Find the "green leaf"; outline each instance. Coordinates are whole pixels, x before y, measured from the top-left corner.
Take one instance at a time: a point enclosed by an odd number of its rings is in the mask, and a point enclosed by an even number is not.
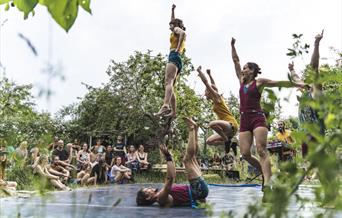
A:
[[[13,0],[14,4],[20,11],[24,12],[24,19],[26,19],[31,11],[34,9],[38,2],[38,0]]]
[[[57,0],[59,1],[51,0],[43,0],[45,1],[40,1],[40,3],[46,5],[50,13],[55,21],[64,29],[68,32],[70,28],[71,28],[75,21],[78,13],[78,0]]]
[[[7,3],[5,7],[5,11],[8,11],[10,9],[10,5]]]
[[[3,4],[9,3],[11,0],[0,0],[0,5]]]
[[[86,11],[91,14],[92,14],[90,7],[90,0],[78,0],[78,4]]]

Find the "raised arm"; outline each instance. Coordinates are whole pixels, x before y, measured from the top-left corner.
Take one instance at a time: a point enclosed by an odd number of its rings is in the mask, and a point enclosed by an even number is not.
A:
[[[310,66],[311,64],[311,68],[312,67],[316,74],[316,78],[319,78],[319,45],[320,41],[323,37],[324,30],[322,30],[322,33],[317,35],[315,38],[314,49],[312,56]],[[314,84],[313,87],[313,97],[315,97],[319,96],[322,92],[322,85],[320,84]]]
[[[234,63],[236,74],[236,75],[238,78],[241,84],[240,78],[241,72],[241,67],[239,58],[237,54],[235,46],[235,41],[236,41],[233,37],[231,40],[232,55],[232,59]]]
[[[174,4],[172,5],[171,18],[171,22],[174,18],[175,20],[175,15],[174,11],[176,7],[176,5]]]
[[[320,58],[319,51],[319,45],[320,41],[323,37],[324,30],[322,30],[321,34],[318,34],[315,38],[314,49],[311,59],[310,65],[316,72],[317,73],[318,73],[319,63],[319,56]]]
[[[166,178],[163,189],[161,191],[158,196],[158,201],[159,205],[164,206],[171,206],[172,204],[173,199],[172,198],[169,194],[171,192],[171,188],[176,176],[176,171],[174,163],[172,159],[172,157],[167,148],[166,145],[160,145],[160,150],[161,152],[164,156],[167,162],[167,171]]]
[[[215,82],[212,76],[211,75],[211,70],[209,69],[207,69],[206,72],[208,75],[212,86],[213,84],[216,88],[216,86]]]
[[[218,95],[217,91],[215,91],[209,83],[206,77],[202,71],[202,69],[200,65],[197,69],[198,75],[199,76],[206,87],[207,90],[214,95],[215,95],[216,99],[219,99],[219,93]]]

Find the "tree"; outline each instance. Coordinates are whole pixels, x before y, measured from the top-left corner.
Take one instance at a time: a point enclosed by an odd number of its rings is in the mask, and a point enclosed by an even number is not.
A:
[[[132,143],[146,142],[152,145],[157,144],[161,138],[159,130],[161,126],[157,123],[161,121],[153,115],[162,103],[164,95],[164,84],[165,68],[167,61],[166,57],[160,54],[153,56],[151,50],[146,53],[136,52],[132,55],[125,62],[118,63],[113,60],[108,68],[107,73],[109,77],[108,83],[104,84],[100,87],[96,88],[85,84],[89,91],[84,97],[80,103],[66,108],[60,112],[60,117],[62,121],[64,116],[72,118],[65,122],[65,126],[77,126],[75,133],[80,135],[87,132],[101,132],[116,131],[126,135]],[[177,114],[178,118],[173,122],[169,135],[169,140],[175,145],[179,145],[187,138],[186,127],[181,118],[187,116],[194,116],[201,125],[211,120],[212,113],[209,113],[207,105],[203,99],[194,92],[186,83],[186,77],[193,71],[193,67],[189,58],[183,55],[184,65],[182,71],[177,81],[176,89],[177,105]]]
[[[30,144],[39,142],[37,141],[46,139],[52,135],[54,131],[54,123],[49,114],[45,113],[39,113],[34,110],[34,103],[32,102],[31,87],[30,85],[18,85],[13,82],[9,81],[9,79],[5,77],[0,77],[0,138],[7,143],[5,145],[15,145],[23,140],[27,140]]]
[[[15,7],[20,11],[24,13],[24,19],[27,19],[30,13],[35,14],[34,10],[37,6],[39,4],[47,7],[48,11],[51,15],[54,20],[67,32],[73,25],[77,17],[78,13],[78,8],[81,7],[86,11],[91,14],[90,4],[90,0],[0,0],[0,5],[6,3],[5,10],[9,10],[10,6]]]

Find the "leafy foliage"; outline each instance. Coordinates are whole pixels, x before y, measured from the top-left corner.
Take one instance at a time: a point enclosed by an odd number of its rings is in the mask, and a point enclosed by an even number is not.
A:
[[[97,88],[84,84],[88,89],[88,93],[83,98],[80,103],[72,105],[60,111],[59,118],[71,135],[87,137],[85,134],[96,136],[101,133],[107,132],[112,135],[124,134],[128,136],[130,143],[138,143],[143,142],[153,144],[150,139],[156,131],[158,126],[151,117],[153,113],[157,112],[162,103],[164,95],[164,85],[165,67],[167,62],[166,57],[160,54],[152,57],[151,50],[145,53],[137,52],[132,55],[125,62],[118,63],[113,60],[107,70],[109,81],[101,86]],[[213,119],[213,114],[210,107],[207,102],[195,93],[186,83],[186,77],[193,71],[193,67],[189,58],[183,55],[184,65],[182,71],[177,80],[175,90],[177,101],[177,114],[178,118],[173,122],[173,126],[169,138],[169,142],[176,146],[181,144],[187,137],[186,125],[182,122],[182,117],[189,116],[195,117],[198,123],[204,126],[207,121]]]
[[[54,123],[48,114],[44,113],[39,113],[34,110],[34,103],[32,102],[31,89],[31,85],[18,85],[13,82],[9,81],[9,79],[5,77],[0,77],[0,138],[8,145],[15,145],[24,139],[30,143],[35,143],[46,138],[46,136],[51,136],[54,131]]]
[[[24,13],[24,19],[27,19],[30,13],[34,14],[34,9],[38,4],[46,6],[49,12],[53,18],[64,30],[68,32],[73,25],[76,19],[78,14],[78,10],[79,6],[83,8],[86,11],[91,14],[90,4],[90,0],[0,0],[0,4],[6,4],[5,10],[9,10],[10,6],[15,7],[20,11]]]

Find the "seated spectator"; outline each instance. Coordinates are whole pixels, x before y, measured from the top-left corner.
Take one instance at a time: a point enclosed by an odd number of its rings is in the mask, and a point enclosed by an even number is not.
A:
[[[49,169],[48,167],[49,172],[53,175],[59,176],[61,180],[65,183],[67,182],[70,177],[70,172],[61,165],[61,161],[60,161],[58,156],[53,156],[52,159],[52,164],[51,162]]]
[[[104,159],[102,157],[97,164],[93,167],[90,175],[91,177],[95,177],[95,181],[94,184],[102,184],[107,183],[107,172],[106,163]]]
[[[95,176],[91,177],[90,175],[92,171],[92,169],[90,163],[91,162],[88,162],[84,164],[83,163],[81,171],[78,173],[77,174],[77,178],[80,182],[82,186],[85,185],[95,184],[96,180]]]
[[[27,149],[28,145],[27,141],[23,141],[23,143],[22,141],[17,149],[16,147],[15,154],[16,159],[23,160],[27,159],[28,155],[28,151]]]
[[[134,145],[130,145],[129,150],[127,154],[127,160],[125,164],[125,165],[133,171],[136,172],[138,169],[138,164],[139,164],[136,152]]]
[[[216,152],[213,157],[212,161],[212,165],[213,167],[217,167],[221,166],[221,159],[218,153]]]
[[[92,167],[97,163],[98,155],[97,151],[98,150],[94,149],[90,151],[90,163]]]
[[[123,164],[125,164],[126,154],[127,153],[125,143],[124,144],[122,136],[118,136],[117,139],[117,140],[113,148],[114,150],[115,157],[121,157],[122,163]]]
[[[73,146],[75,145],[71,143],[68,143],[67,146],[67,150],[69,154],[69,158],[68,158],[70,165],[72,165],[73,166],[71,170],[71,172],[72,178],[76,178],[77,170],[77,154],[79,150],[77,146]]]
[[[39,159],[39,149],[38,147],[34,147],[30,150],[30,154],[28,158],[28,166],[32,168],[32,170],[35,169],[38,163]]]
[[[141,144],[138,149],[137,155],[137,159],[139,163],[139,168],[145,170],[143,169],[148,169],[150,165],[150,164],[147,159],[148,155],[148,153],[146,152],[144,152],[144,146]]]
[[[57,144],[57,146],[54,151],[53,149],[52,155],[54,156],[58,156],[61,161],[70,162],[69,155],[69,154],[65,148],[64,149],[64,144],[63,140],[59,140]]]
[[[235,160],[233,155],[229,153],[225,154],[222,158],[222,164],[223,168],[227,171],[234,170],[235,166]]]
[[[109,169],[110,170],[114,163],[114,153],[113,149],[111,145],[108,145],[106,149],[105,157],[105,161],[107,169]]]
[[[2,179],[0,179],[0,189],[4,189],[8,191],[8,190],[11,191],[16,191],[17,185],[18,184],[14,181],[6,181]]]
[[[80,141],[78,139],[74,139],[73,145],[74,151],[75,149],[78,153],[79,149],[80,151],[81,149]]]
[[[119,183],[123,183],[125,179],[130,180],[132,180],[131,174],[131,170],[128,168],[122,165],[122,162],[121,157],[117,157],[115,160],[115,164],[113,166],[111,170],[111,176],[110,176],[113,180],[114,182]]]
[[[59,139],[59,137],[57,136],[54,137],[54,142],[53,142],[47,146],[49,150],[53,151],[57,148]]]
[[[103,154],[104,153],[106,149],[105,146],[102,145],[102,141],[103,140],[99,139],[95,142],[97,143],[92,147],[91,151],[97,150],[96,151],[96,153],[101,154]]]
[[[44,178],[46,178],[51,182],[53,186],[61,190],[71,190],[71,189],[62,183],[58,176],[53,175],[49,172],[48,167],[48,157],[44,155],[43,155],[39,157],[38,165],[36,166],[36,170],[37,174]]]
[[[76,168],[81,169],[82,167],[82,166],[90,161],[90,153],[88,149],[88,144],[86,143],[84,143],[81,150],[77,153],[77,158],[76,156],[77,161],[77,165],[78,167]]]

